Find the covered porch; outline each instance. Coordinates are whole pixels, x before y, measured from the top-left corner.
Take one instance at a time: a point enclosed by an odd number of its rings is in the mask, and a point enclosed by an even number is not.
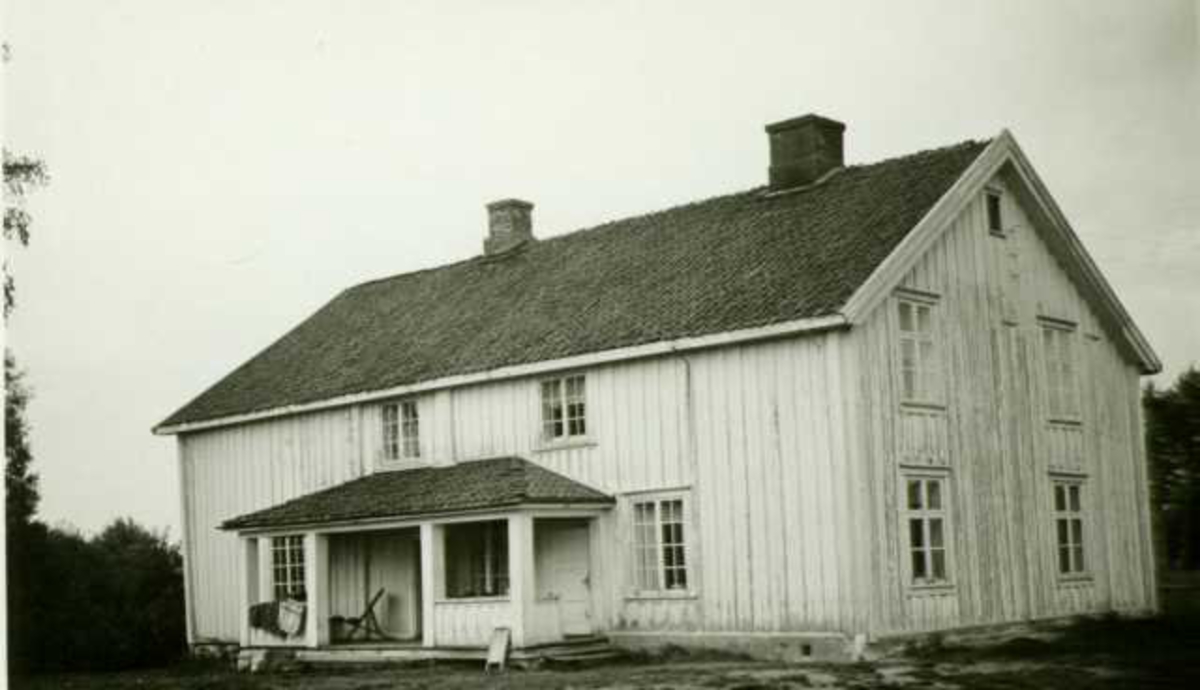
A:
[[[245,648],[281,647],[328,652],[356,652],[364,658],[439,658],[449,655],[481,657],[497,629],[507,629],[514,650],[593,635],[593,546],[597,518],[613,505],[613,498],[519,458],[502,458],[441,467],[377,473],[225,522],[223,528],[237,531],[242,544],[241,645]],[[279,615],[288,626],[264,626],[264,615],[277,609],[303,610],[302,622]]]

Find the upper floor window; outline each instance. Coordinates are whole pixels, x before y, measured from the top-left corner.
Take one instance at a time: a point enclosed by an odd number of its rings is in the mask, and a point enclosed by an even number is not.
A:
[[[905,519],[907,528],[909,560],[909,574],[912,583],[916,585],[938,584],[948,582],[947,550],[948,546],[945,476],[932,476],[910,475],[904,478],[905,494]]]
[[[1082,485],[1079,480],[1055,480],[1053,483],[1058,572],[1062,575],[1077,575],[1086,573],[1084,556],[1082,503],[1081,499]]]
[[[1002,211],[1002,198],[999,192],[990,191],[985,194],[988,229],[990,233],[997,235],[1003,235],[1004,231]]]
[[[273,583],[275,600],[297,599],[302,600],[306,599],[305,584],[305,569],[303,535],[288,535],[279,537],[273,537],[271,541]]]
[[[549,441],[573,437],[582,437],[586,435],[586,401],[585,378],[582,374],[556,379],[541,382],[542,420],[542,435],[544,440]]]
[[[420,458],[420,428],[417,401],[407,400],[398,403],[385,405],[382,410],[383,450],[385,459],[392,460]]]
[[[1054,325],[1042,324],[1043,351],[1045,360],[1048,414],[1050,418],[1062,420],[1076,420],[1079,415],[1079,400],[1076,386],[1073,342],[1075,333],[1070,328]]]
[[[687,590],[689,581],[689,560],[687,542],[687,521],[683,496],[638,500],[633,503],[633,516],[636,578],[636,588],[643,592]]]
[[[938,364],[936,360],[935,337],[932,314],[933,303],[904,298],[898,301],[901,391],[903,401],[935,403],[940,401]]]

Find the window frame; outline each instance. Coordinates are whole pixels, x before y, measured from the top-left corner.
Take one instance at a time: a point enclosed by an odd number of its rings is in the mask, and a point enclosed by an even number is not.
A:
[[[904,290],[895,292],[894,298],[896,380],[898,397],[902,406],[945,409],[945,382],[941,356],[941,341],[937,309],[939,297],[931,293]],[[906,365],[906,345],[911,342],[913,359],[911,368]],[[904,310],[910,309],[909,321],[911,328],[905,331]],[[910,392],[906,375],[912,371],[912,388]],[[924,330],[920,328],[922,311],[926,314]]]
[[[902,571],[906,588],[911,592],[919,592],[952,589],[956,586],[955,573],[955,549],[953,545],[952,497],[950,487],[951,473],[945,469],[907,468],[901,469],[898,490],[899,519],[897,528],[900,541]],[[913,481],[919,484],[919,507],[913,508],[910,499],[910,485]],[[929,508],[929,487],[930,482],[937,484],[938,508]],[[941,552],[943,574],[940,578],[933,576],[934,564],[934,552]],[[917,550],[922,554],[922,567],[926,574],[917,578],[913,555]],[[912,526],[913,521],[919,521],[921,526],[921,543],[914,546]],[[940,545],[933,545],[933,523],[936,519],[940,524]]]
[[[538,383],[539,406],[541,411],[539,419],[540,423],[538,436],[543,447],[550,446],[569,445],[590,442],[589,428],[591,424],[587,416],[587,377],[585,373],[573,373],[560,376],[542,379]]]
[[[629,496],[630,544],[632,552],[630,598],[690,598],[696,596],[696,575],[694,522],[692,518],[690,496],[685,492],[643,493]],[[678,526],[677,541],[665,541],[664,528],[669,525]],[[652,522],[639,521],[640,506],[652,506]],[[670,511],[672,520],[664,520],[664,505],[678,505]],[[653,556],[653,570],[645,567],[647,552]],[[682,585],[667,586],[668,580],[682,578]],[[644,581],[644,573],[653,573],[653,582]],[[652,535],[652,543],[643,538],[646,534]]]
[[[386,462],[400,462],[421,459],[420,421],[419,406],[417,399],[410,398],[389,402],[381,406],[382,459]]]
[[[306,545],[303,534],[272,535],[269,546],[271,554],[271,591],[275,601],[292,600],[307,601],[307,566],[305,556]]]
[[[985,223],[989,233],[993,236],[1004,238],[1007,234],[1004,222],[1003,191],[993,188],[987,188],[984,193],[984,205]],[[993,208],[996,210],[993,218]]]
[[[1088,566],[1090,562],[1088,542],[1088,536],[1091,530],[1088,524],[1085,493],[1086,477],[1082,475],[1051,473],[1049,499],[1052,518],[1053,568],[1059,582],[1091,581],[1092,573]],[[1059,496],[1063,499],[1060,508]],[[1066,555],[1066,570],[1063,559]]]
[[[443,526],[442,573],[439,601],[457,602],[510,600],[511,596],[511,579],[508,536],[508,518],[497,518],[474,521],[449,523]],[[482,537],[479,544],[483,548],[482,552],[472,554],[467,580],[471,583],[469,593],[457,593],[457,579],[451,579],[451,560],[457,553],[450,547],[452,530],[465,529],[474,526],[481,530]]]
[[[1053,423],[1079,425],[1082,418],[1082,398],[1079,386],[1080,380],[1077,369],[1080,351],[1076,342],[1078,331],[1076,323],[1039,316],[1039,335],[1042,360],[1042,372],[1045,378],[1044,399],[1047,420]]]

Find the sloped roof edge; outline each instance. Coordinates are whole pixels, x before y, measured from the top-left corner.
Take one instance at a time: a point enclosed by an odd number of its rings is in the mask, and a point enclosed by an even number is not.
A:
[[[237,415],[177,424],[161,424],[152,429],[156,435],[170,435],[258,421],[272,418],[335,408],[435,390],[542,374],[620,361],[627,361],[677,352],[691,351],[747,342],[785,337],[797,334],[830,330],[848,327],[848,322],[840,313],[827,316],[804,319],[709,335],[654,342],[643,345],[611,349],[577,356],[510,366],[476,373],[444,377],[402,386],[392,387],[322,400],[311,403],[279,407]]]
[[[850,326],[862,323],[878,304],[889,295],[919,260],[949,228],[967,203],[981,191],[989,179],[1007,164],[1012,166],[1029,197],[1035,202],[1049,229],[1055,233],[1072,273],[1085,285],[1084,293],[1116,334],[1120,336],[1126,349],[1137,359],[1143,374],[1156,374],[1163,368],[1160,360],[1080,241],[1064,215],[1009,130],[1005,129],[987,147],[915,227],[847,301],[842,311]]]
[[[329,527],[367,522],[406,520],[453,513],[471,513],[524,506],[561,505],[608,507],[616,502],[613,497],[540,465],[514,455],[463,462],[445,466],[432,466],[402,470],[375,472],[293,498],[274,505],[224,520],[219,529],[230,531],[255,531],[289,529],[305,526]]]

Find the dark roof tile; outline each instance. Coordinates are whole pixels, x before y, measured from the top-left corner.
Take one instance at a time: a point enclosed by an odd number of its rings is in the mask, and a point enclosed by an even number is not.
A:
[[[220,526],[227,530],[256,529],[377,519],[409,517],[524,505],[551,504],[587,504],[606,505],[614,502],[613,498],[594,489],[521,458],[507,457],[461,463],[449,466],[378,472],[261,510],[229,519]]]
[[[170,416],[162,425],[196,422],[416,383],[438,378],[664,340],[716,333],[835,313],[983,150],[985,143],[968,143],[838,171],[824,182],[798,191],[771,195],[760,189],[722,196],[531,243],[498,256],[481,256],[449,265],[368,282],[346,290],[298,326]]]

